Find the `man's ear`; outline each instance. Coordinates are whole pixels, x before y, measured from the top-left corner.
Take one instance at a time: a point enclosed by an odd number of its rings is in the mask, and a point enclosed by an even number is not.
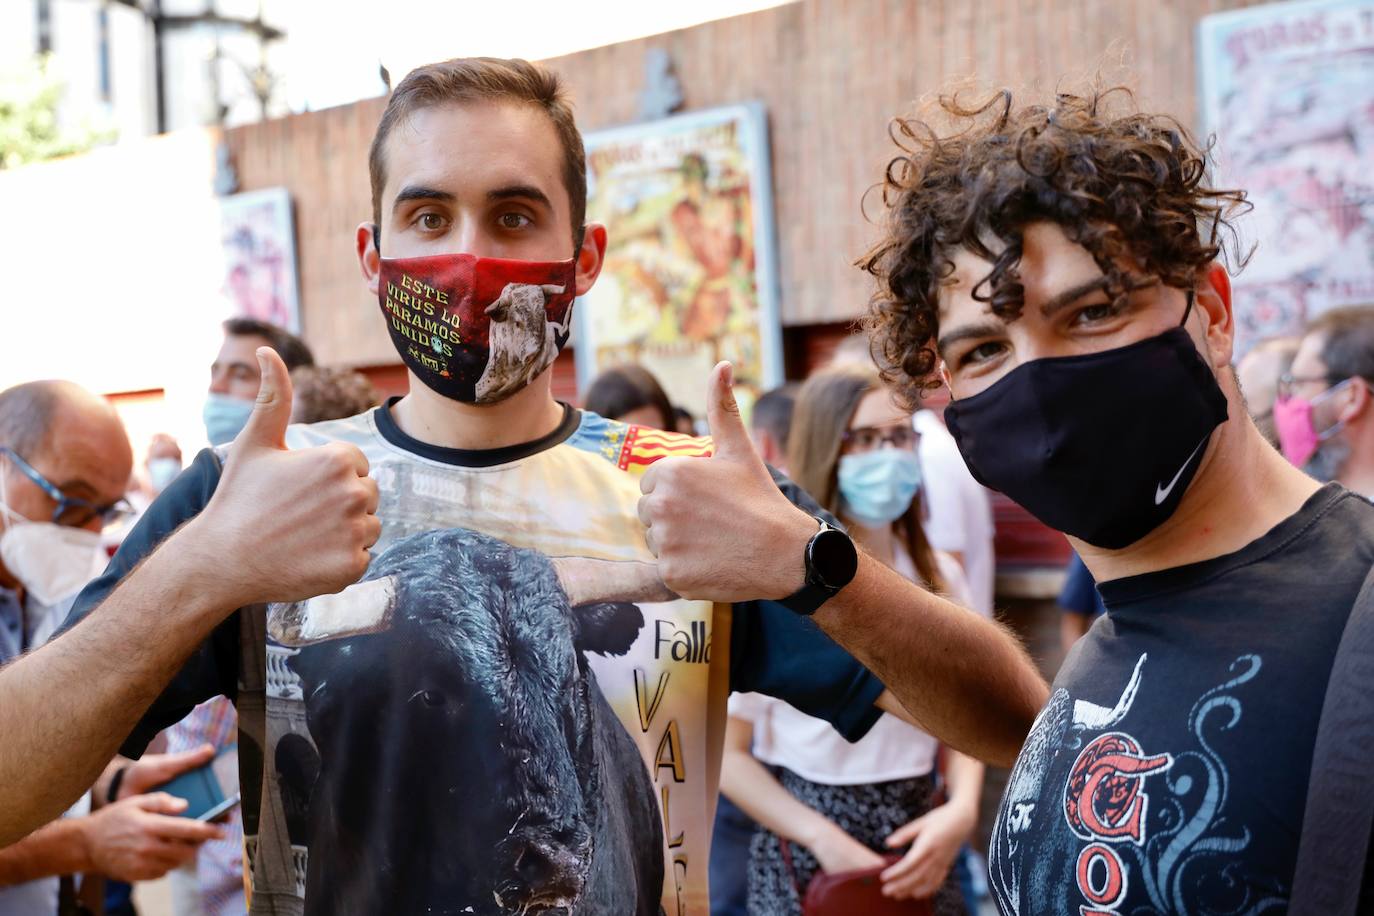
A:
[[[607,232],[604,225],[597,223],[590,223],[585,226],[581,248],[576,254],[576,265],[575,284],[577,296],[585,295],[593,286],[602,268],[607,244]]]
[[[1207,267],[1194,290],[1194,310],[1199,315],[1204,342],[1213,368],[1219,371],[1230,366],[1233,358],[1235,330],[1231,282],[1226,270],[1220,263],[1214,262]],[[1189,324],[1196,328],[1195,320],[1190,318]]]
[[[777,466],[781,451],[776,440],[770,431],[763,429],[751,430],[751,437],[760,458],[768,465]]]
[[[361,271],[371,293],[375,296],[379,293],[380,271],[380,256],[376,225],[370,222],[363,222],[356,229],[356,250]]]
[[[1339,411],[1337,417],[1338,421],[1348,424],[1369,413],[1374,406],[1374,395],[1371,391],[1369,383],[1360,377],[1353,377],[1343,397],[1344,402]]]

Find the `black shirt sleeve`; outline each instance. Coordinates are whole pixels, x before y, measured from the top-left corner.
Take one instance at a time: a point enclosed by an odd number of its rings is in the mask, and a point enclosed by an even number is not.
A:
[[[221,465],[215,454],[209,449],[200,452],[189,467],[168,486],[138,521],[103,574],[88,585],[77,598],[62,629],[71,628],[100,605],[130,571],[183,523],[196,515],[206,506],[220,479]],[[237,611],[215,628],[208,640],[199,647],[148,710],[119,750],[130,758],[138,758],[158,732],[182,719],[198,704],[221,694],[235,700],[239,666],[239,620]],[[111,647],[111,651],[140,651],[138,646]],[[149,608],[148,613],[159,613],[159,608]]]
[[[851,743],[862,738],[883,714],[874,704],[884,689],[883,683],[812,621],[770,600],[736,604],[732,618],[730,674],[730,690],[737,692],[757,692],[780,699],[804,713],[828,722]],[[810,495],[775,470],[770,469],[781,491],[797,506],[839,528],[839,522],[817,505]]]

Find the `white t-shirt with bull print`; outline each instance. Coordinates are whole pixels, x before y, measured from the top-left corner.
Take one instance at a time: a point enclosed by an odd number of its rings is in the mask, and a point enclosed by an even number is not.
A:
[[[729,689],[766,691],[831,720],[853,741],[873,725],[881,684],[809,622],[771,604],[723,605],[665,599],[636,512],[640,474],[660,457],[709,455],[710,441],[615,423],[568,407],[561,427],[543,440],[509,449],[469,452],[429,446],[403,434],[385,407],[357,417],[289,430],[292,448],[345,440],[363,449],[379,487],[382,532],[367,576],[348,591],[302,604],[243,610],[186,666],[123,749],[134,753],[188,701],[214,691],[237,695],[252,913],[447,913],[708,914],[707,864]],[[185,478],[168,491],[179,505],[156,511],[78,608],[82,614],[167,531],[205,504],[218,476],[213,456],[202,455]]]

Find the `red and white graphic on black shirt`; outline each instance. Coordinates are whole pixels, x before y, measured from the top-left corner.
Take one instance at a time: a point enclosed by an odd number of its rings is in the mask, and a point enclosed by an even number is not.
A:
[[[1243,856],[1257,836],[1243,816],[1229,808],[1231,769],[1217,746],[1221,736],[1241,725],[1244,706],[1240,690],[1257,678],[1263,663],[1257,654],[1238,655],[1227,667],[1228,678],[1200,694],[1177,726],[1168,753],[1137,738],[1145,720],[1159,731],[1159,699],[1152,710],[1131,712],[1143,687],[1147,655],[1142,653],[1116,703],[1111,708],[1073,697],[1063,686],[1055,689],[1034,725],[1008,784],[989,849],[990,887],[1003,914],[1078,912],[1079,916],[1122,914],[1258,914],[1285,909],[1288,889],[1281,877],[1248,869]]]
[[[1080,916],[1107,916],[1116,912],[1114,908],[1124,900],[1127,889],[1127,870],[1119,855],[1108,843],[1132,842],[1139,846],[1145,839],[1145,818],[1150,800],[1144,784],[1148,776],[1168,769],[1174,763],[1170,754],[1148,755],[1142,753],[1139,742],[1126,733],[1110,732],[1097,737],[1081,751],[1071,770],[1065,793],[1064,813],[1070,828],[1077,836],[1092,841],[1079,855],[1075,870],[1076,886],[1090,905],[1080,907]]]

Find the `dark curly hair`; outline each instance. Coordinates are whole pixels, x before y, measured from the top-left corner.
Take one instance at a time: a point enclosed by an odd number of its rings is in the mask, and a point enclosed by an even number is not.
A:
[[[968,107],[955,94],[940,97],[936,116],[954,121],[955,128],[942,137],[929,121],[896,118],[888,132],[901,151],[888,165],[879,188],[886,211],[882,239],[857,262],[879,281],[865,321],[882,374],[914,406],[937,366],[938,296],[954,271],[953,256],[963,248],[992,264],[991,271],[974,286],[973,296],[1006,321],[1014,320],[1021,312],[1023,292],[1018,275],[1023,227],[1038,220],[1054,222],[1091,254],[1107,278],[1106,292],[1117,303],[1131,291],[1157,282],[1180,288],[1191,288],[1201,271],[1227,248],[1238,256],[1238,240],[1231,220],[1249,207],[1244,191],[1213,188],[1207,178],[1212,145],[1198,146],[1174,118],[1137,112],[1131,90],[1118,87],[1084,95],[1058,94],[1054,104],[1015,106],[1007,89]],[[1123,114],[1107,112],[1112,95],[1130,103]]]

